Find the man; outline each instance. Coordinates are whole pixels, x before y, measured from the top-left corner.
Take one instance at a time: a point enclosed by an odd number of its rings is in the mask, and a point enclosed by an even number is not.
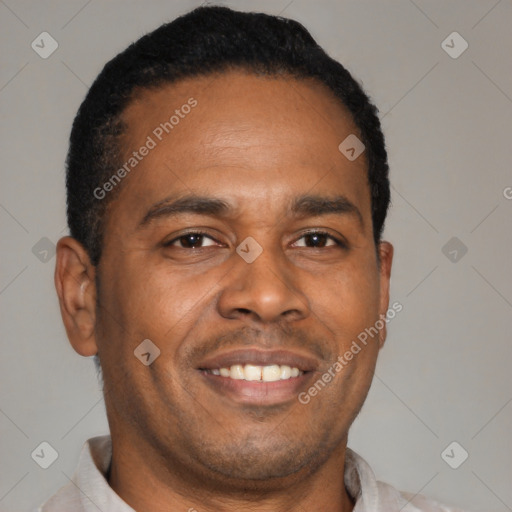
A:
[[[67,164],[68,220],[72,236],[59,240],[55,278],[64,323],[72,346],[81,356],[95,356],[102,373],[110,435],[91,439],[85,444],[74,480],[43,505],[41,511],[274,511],[455,511],[419,496],[404,494],[377,480],[366,462],[347,447],[348,432],[368,393],[379,350],[385,342],[393,246],[381,238],[389,202],[387,154],[375,108],[347,70],[326,55],[299,23],[263,14],[241,13],[219,7],[201,7],[144,37],[108,63],[91,88],[74,121]]]

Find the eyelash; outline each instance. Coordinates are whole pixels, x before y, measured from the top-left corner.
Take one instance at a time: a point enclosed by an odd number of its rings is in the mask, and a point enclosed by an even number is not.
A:
[[[336,245],[343,249],[347,249],[347,244],[341,240],[333,236],[329,233],[325,231],[319,230],[312,230],[303,233],[297,240],[309,235],[314,235],[325,236],[335,242]],[[218,241],[213,238],[206,232],[200,230],[196,230],[181,234],[181,235],[163,244],[165,248],[166,247],[172,247],[173,244],[186,236],[193,235],[206,237],[218,243]],[[316,249],[322,249],[334,246],[329,246],[327,247],[320,247]],[[178,247],[181,249],[187,250],[188,248]],[[316,247],[311,247],[314,249]]]

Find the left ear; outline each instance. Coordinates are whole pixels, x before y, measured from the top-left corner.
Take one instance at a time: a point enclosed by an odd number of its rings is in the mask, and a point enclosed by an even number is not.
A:
[[[379,314],[379,318],[384,320],[384,325],[382,329],[379,329],[379,348],[382,348],[386,339],[387,333],[387,326],[385,320],[389,305],[390,278],[394,249],[391,243],[385,241],[381,241],[378,246],[378,250],[380,258],[380,291]]]

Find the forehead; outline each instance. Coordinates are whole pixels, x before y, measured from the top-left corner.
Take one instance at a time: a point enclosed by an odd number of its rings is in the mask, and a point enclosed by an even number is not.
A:
[[[259,208],[277,208],[285,196],[289,199],[307,192],[326,195],[344,194],[363,211],[370,211],[369,189],[367,183],[367,166],[364,154],[350,162],[337,147],[350,134],[360,135],[349,112],[326,86],[312,79],[298,80],[290,77],[260,76],[243,71],[230,72],[188,79],[156,88],[139,91],[122,115],[127,128],[122,139],[123,157],[125,163],[143,146],[153,146],[138,162],[123,185],[121,200],[132,201],[132,210],[142,215],[144,209],[170,195],[184,193],[198,193],[231,198],[235,208],[252,205]]]

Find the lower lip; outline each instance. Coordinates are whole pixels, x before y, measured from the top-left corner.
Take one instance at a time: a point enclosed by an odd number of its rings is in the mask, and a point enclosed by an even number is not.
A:
[[[285,402],[296,399],[301,390],[307,386],[313,372],[307,372],[297,377],[292,377],[288,379],[270,382],[254,381],[248,381],[241,379],[235,379],[214,375],[203,370],[198,370],[209,386],[215,391],[220,394],[228,397],[239,403],[244,403],[262,405],[270,405]]]

